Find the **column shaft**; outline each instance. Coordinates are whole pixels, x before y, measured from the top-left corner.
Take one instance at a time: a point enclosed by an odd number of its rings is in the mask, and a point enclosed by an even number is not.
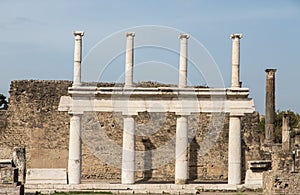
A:
[[[241,121],[240,116],[230,116],[229,130],[229,134],[228,155],[228,184],[240,184],[241,182]]]
[[[69,147],[69,151],[68,168],[68,172],[69,184],[80,184],[81,182],[81,115],[77,115],[73,114],[71,117],[70,124],[70,128]]]
[[[232,43],[232,87],[241,87],[240,82],[240,40],[242,37],[242,35],[240,34],[233,34],[231,35]]]
[[[290,152],[290,133],[289,129],[290,131],[289,124],[289,116],[288,114],[284,114],[283,118],[282,119],[282,150],[286,152]]]
[[[73,82],[73,86],[80,86],[81,84],[81,69],[82,51],[82,36],[85,34],[81,31],[75,31],[74,34],[75,38],[74,53],[74,73]]]
[[[270,143],[274,143],[274,132],[275,112],[275,75],[276,69],[266,69],[266,91],[265,116],[265,143],[270,144]]]
[[[179,73],[179,82],[178,86],[183,88],[187,86],[187,62],[188,64],[187,55],[188,46],[187,44],[187,40],[189,37],[189,35],[185,34],[181,34],[179,35],[180,43],[180,56]]]
[[[187,116],[180,116],[177,118],[176,129],[176,137],[175,166],[175,184],[186,184],[188,179],[188,121]]]
[[[125,87],[132,87],[133,83],[133,73],[134,49],[133,51],[134,43],[134,38],[135,34],[131,32],[127,32],[129,33],[126,33],[126,38],[127,36],[126,43],[126,57],[125,74]]]
[[[126,116],[124,119],[123,139],[123,143],[122,162],[122,184],[133,184],[135,181],[135,122],[133,117],[131,116]]]

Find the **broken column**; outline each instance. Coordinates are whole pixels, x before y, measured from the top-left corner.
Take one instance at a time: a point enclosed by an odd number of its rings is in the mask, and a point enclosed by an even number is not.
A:
[[[82,155],[81,148],[81,120],[82,116],[81,114],[73,113],[72,115],[71,113],[70,126],[69,147],[68,171],[68,176],[69,184],[80,184],[81,182],[81,163],[82,165],[81,156]]]
[[[240,184],[241,182],[241,131],[241,116],[243,115],[239,114],[232,113],[230,114],[229,129],[229,133],[228,154],[228,184]]]
[[[82,51],[82,37],[84,34],[84,32],[80,31],[75,31],[74,34],[75,39],[74,52],[74,73],[73,82],[73,86],[80,86],[81,84],[81,69]]]
[[[14,147],[13,152],[13,161],[15,165],[18,169],[18,181],[19,181],[23,184],[25,183],[26,175],[26,152],[24,147]]]
[[[274,143],[274,131],[275,111],[275,75],[276,69],[267,69],[265,70],[266,74],[266,96],[265,115],[265,143],[268,144]]]
[[[179,73],[179,82],[178,87],[183,88],[187,86],[187,62],[188,64],[187,55],[188,46],[187,44],[187,40],[189,37],[189,35],[185,34],[181,34],[179,35],[180,43],[180,56]]]
[[[177,117],[176,128],[176,141],[175,160],[175,184],[186,184],[188,180],[188,117],[183,115],[181,115]]]
[[[134,184],[135,180],[135,121],[132,115],[126,115],[123,120],[124,124],[123,131],[123,138],[122,159],[122,169],[121,180],[122,184]]]
[[[133,51],[134,43],[134,38],[135,34],[132,32],[127,32],[126,35],[127,39],[126,40],[126,57],[125,74],[125,87],[132,87],[133,83],[133,68],[134,50]]]
[[[295,139],[294,144],[297,148],[298,147],[300,146],[300,129],[299,128],[295,128],[293,129],[295,136],[294,141]]]
[[[289,121],[289,117],[288,113],[286,113],[283,115],[282,122],[282,150],[286,152],[289,152],[290,150],[290,132]]]
[[[240,40],[242,38],[242,34],[231,34],[230,38],[232,39],[232,83],[231,87],[233,88],[237,88],[241,87],[240,76]]]

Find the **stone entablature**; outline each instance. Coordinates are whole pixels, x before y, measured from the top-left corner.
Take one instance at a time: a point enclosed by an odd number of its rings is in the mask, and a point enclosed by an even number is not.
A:
[[[133,88],[111,87],[97,87],[84,86],[80,87],[69,87],[69,94],[72,96],[63,96],[60,101],[59,111],[67,111],[71,113],[79,113],[83,114],[84,111],[118,112],[135,115],[139,112],[174,112],[178,114],[183,113],[189,114],[193,112],[200,113],[221,112],[225,112],[233,114],[240,114],[241,116],[245,113],[253,113],[255,110],[253,100],[248,97],[249,93],[249,89],[245,88],[225,89],[219,88],[177,88],[169,87],[147,88]]]

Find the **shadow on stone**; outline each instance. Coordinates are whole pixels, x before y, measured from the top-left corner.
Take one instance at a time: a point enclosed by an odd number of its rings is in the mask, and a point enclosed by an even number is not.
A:
[[[152,177],[153,170],[152,167],[152,150],[156,148],[155,147],[149,138],[144,138],[143,137],[142,142],[145,148],[144,159],[144,170],[143,174],[144,176],[142,180],[140,180],[141,182],[145,181],[149,181]]]
[[[192,181],[197,179],[198,173],[197,159],[198,155],[198,149],[199,151],[200,147],[195,138],[194,137],[190,143],[189,152],[189,181]]]

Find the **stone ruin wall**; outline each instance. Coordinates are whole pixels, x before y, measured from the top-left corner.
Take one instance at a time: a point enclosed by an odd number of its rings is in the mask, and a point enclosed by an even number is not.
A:
[[[43,167],[47,168],[54,167],[66,167],[68,152],[68,140],[67,138],[69,134],[68,130],[69,122],[67,113],[58,112],[58,104],[61,95],[67,95],[67,89],[71,82],[61,81],[13,81],[10,87],[9,108],[6,112],[6,120],[7,125],[5,129],[1,129],[1,136],[0,140],[1,148],[1,158],[11,158],[13,147],[18,146],[25,146],[27,162],[28,167],[34,167],[39,168]]]
[[[295,163],[294,171],[292,167],[293,161],[292,153],[283,151],[281,145],[276,145],[272,147],[272,170],[263,173],[263,193],[266,194],[300,194],[300,187],[299,189],[300,183],[300,158],[296,156]]]
[[[70,119],[68,113],[57,111],[60,97],[67,94],[67,88],[73,84],[69,81],[48,81],[23,80],[19,81],[12,81],[10,91],[9,110],[0,113],[0,159],[12,157],[12,149],[16,146],[26,146],[27,168],[67,168],[69,127]],[[189,175],[192,180],[202,181],[204,180],[223,181],[227,180],[228,154],[228,134],[229,118],[227,113],[223,121],[217,119],[210,113],[192,114],[189,118],[189,131],[194,130],[196,137],[190,140],[189,155]],[[87,143],[83,140],[82,169],[82,178],[90,180],[107,180],[119,182],[121,177],[120,167],[115,167],[104,161],[97,154],[115,157],[121,154],[105,150],[101,147],[95,147],[100,140],[99,135],[103,133],[118,146],[122,147],[122,113],[108,113],[96,112],[83,114],[83,139],[88,139]],[[137,132],[145,132],[138,135],[136,139],[136,148],[139,151],[158,149],[174,138],[176,127],[176,116],[172,113],[149,113],[145,112],[138,115],[136,119]],[[258,113],[248,114],[242,119],[243,142],[243,156],[242,161],[261,159],[259,124],[259,118]],[[174,181],[174,160],[170,162],[147,171],[136,171],[137,180],[152,181]],[[220,134],[212,148],[207,153],[202,154],[202,146],[206,147],[205,140],[215,138],[217,130],[220,130]],[[148,167],[147,161],[137,159],[137,164]],[[162,153],[157,155],[163,160],[166,154]],[[145,159],[152,157],[148,155]],[[243,165],[243,169],[248,168]]]

